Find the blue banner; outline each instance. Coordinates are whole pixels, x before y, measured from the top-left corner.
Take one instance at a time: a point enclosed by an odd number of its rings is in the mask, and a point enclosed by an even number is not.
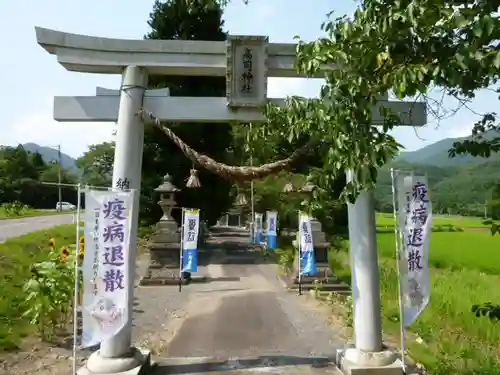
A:
[[[183,259],[183,267],[182,271],[185,272],[191,272],[193,273],[198,271],[198,254],[197,249],[190,249],[188,250],[184,250]]]
[[[266,214],[266,222],[267,226],[266,230],[267,238],[267,249],[272,250],[277,248],[277,212],[275,211],[267,211]]]
[[[267,238],[267,247],[269,250],[273,250],[277,248],[278,246],[277,236],[275,235],[268,235]]]
[[[301,275],[306,276],[315,276],[319,273],[316,266],[315,255],[314,251],[307,251],[302,253],[301,262]]]

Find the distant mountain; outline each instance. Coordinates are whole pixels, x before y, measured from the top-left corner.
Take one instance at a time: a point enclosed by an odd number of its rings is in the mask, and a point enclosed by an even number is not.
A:
[[[47,163],[57,162],[59,157],[58,154],[58,150],[53,148],[48,147],[39,145],[34,143],[27,143],[22,145],[26,151],[35,153],[36,151],[42,156],[43,160]],[[70,156],[64,153],[61,153],[61,166],[77,176],[81,175],[81,172],[78,168],[76,164],[76,160]]]
[[[413,164],[428,165],[443,167],[456,166],[467,164],[479,164],[488,161],[488,159],[479,157],[475,157],[468,155],[462,155],[451,158],[448,156],[448,152],[452,147],[454,142],[456,142],[471,139],[471,137],[462,137],[460,138],[450,138],[444,139],[415,151],[409,152],[402,152],[395,160],[396,162],[403,161]],[[500,136],[495,132],[485,136],[486,139]]]

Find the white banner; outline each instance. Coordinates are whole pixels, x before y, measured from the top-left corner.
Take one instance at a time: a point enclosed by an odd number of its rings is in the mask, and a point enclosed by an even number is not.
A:
[[[132,192],[119,192],[86,190],[85,195],[85,255],[83,265],[83,291],[82,314],[83,325],[81,347],[84,348],[94,346],[117,334],[125,325],[127,321],[129,271],[128,263],[133,196]]]
[[[261,213],[255,213],[255,233],[262,233],[263,229],[263,214]]]
[[[184,218],[183,239],[183,250],[190,250],[197,249],[198,238],[199,230],[199,209],[183,209]]]
[[[304,213],[299,213],[299,222],[300,244],[300,249],[302,253],[306,252],[310,252],[314,250],[314,248],[312,236],[311,219],[308,215]]]
[[[299,213],[299,226],[300,248],[300,274],[306,276],[314,276],[317,274],[317,270],[315,258],[314,247],[311,222],[312,218],[308,215],[304,213]]]
[[[275,211],[266,211],[266,231],[268,236],[276,236],[277,234],[277,217],[278,213]]]
[[[408,327],[415,322],[428,305],[430,298],[430,288],[429,249],[432,230],[432,205],[430,199],[427,178],[423,176],[398,176],[397,181],[398,202],[399,212],[398,216],[402,245],[402,254],[399,263],[402,287],[403,319],[404,327]]]
[[[183,208],[182,212],[183,216],[182,221],[183,225],[182,232],[182,244],[181,248],[182,266],[181,271],[186,272],[198,272],[198,245],[197,247],[199,228],[199,209],[189,209]]]

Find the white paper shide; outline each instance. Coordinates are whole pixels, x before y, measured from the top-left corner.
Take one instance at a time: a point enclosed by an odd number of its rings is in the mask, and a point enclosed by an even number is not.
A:
[[[428,183],[426,176],[398,176],[397,183],[399,215],[398,215],[400,239],[402,243],[399,265],[402,287],[403,321],[404,327],[408,327],[415,322],[428,305],[430,298],[429,248],[432,230],[432,206],[429,194]]]
[[[85,195],[86,208],[85,217],[85,256],[83,264],[83,293],[82,316],[83,324],[81,348],[94,346],[118,333],[125,325],[127,320],[129,271],[128,262],[131,222],[131,210],[133,202],[133,192],[118,192],[86,190]]]

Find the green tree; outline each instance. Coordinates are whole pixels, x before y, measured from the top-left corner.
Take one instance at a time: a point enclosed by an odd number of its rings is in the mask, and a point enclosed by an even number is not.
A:
[[[299,209],[308,211],[323,224],[323,229],[329,234],[344,232],[347,224],[347,207],[345,203],[340,201],[340,195],[346,183],[344,174],[340,174],[336,179],[326,180],[321,177],[324,154],[328,148],[320,145],[292,163],[288,167],[288,173],[282,172],[275,176],[268,177],[255,183],[255,198],[256,210],[261,212],[271,209],[279,210],[280,218],[280,227],[294,228],[297,224]],[[250,153],[252,156],[254,164],[263,164],[271,160],[282,159],[287,157],[303,144],[308,142],[310,138],[305,136],[292,142],[275,135],[268,138],[264,142],[245,144],[250,135],[249,128],[240,126],[234,128],[235,144],[239,150],[245,149],[247,151],[238,155],[239,160],[245,161],[246,166],[250,164]],[[314,180],[316,187],[308,194],[299,194],[295,193],[283,194],[283,187],[290,182],[295,189],[300,189],[305,183],[307,178]],[[246,190],[250,189],[248,184],[246,184]]]
[[[363,0],[351,17],[328,18],[322,27],[326,35],[310,43],[300,41],[297,51],[297,70],[307,76],[317,76],[321,67],[334,66],[338,68],[323,74],[326,82],[322,88],[319,100],[309,100],[298,97],[289,98],[287,106],[283,108],[268,106],[266,113],[268,121],[253,127],[253,142],[265,139],[280,138],[292,144],[297,140],[309,139],[304,149],[319,145],[325,148],[322,161],[322,184],[328,188],[347,169],[353,171],[353,180],[344,186],[342,198],[352,201],[361,190],[374,187],[380,168],[395,156],[400,146],[389,133],[402,119],[381,104],[380,109],[384,124],[379,128],[372,124],[372,117],[380,96],[390,92],[400,99],[427,98],[430,89],[439,89],[463,102],[473,97],[478,90],[487,88],[496,83],[500,69],[500,22],[497,1],[468,2],[451,0]],[[272,173],[291,164],[293,157],[255,170],[237,170],[218,165],[205,165],[216,173],[220,171],[241,179],[248,179]],[[202,2],[209,10],[222,2],[206,0]],[[486,128],[493,116],[487,115],[479,125]]]
[[[21,201],[22,196],[24,191],[37,180],[38,174],[36,169],[30,162],[29,156],[22,146],[21,144],[17,147],[4,147],[0,149],[0,202],[4,203],[16,201]]]
[[[232,184],[214,175],[203,170],[199,172],[201,187],[196,189],[190,189],[185,186],[187,178],[193,165],[172,142],[156,127],[146,127],[144,147],[141,207],[141,219],[153,223],[162,215],[153,190],[159,185],[164,174],[169,173],[175,185],[182,190],[176,197],[179,206],[200,208],[204,219],[212,223],[230,207],[233,199],[230,195]],[[194,4],[192,8],[188,8],[185,1],[179,0],[155,1],[148,23],[152,30],[146,35],[146,39],[168,39],[224,41],[227,35],[223,30],[222,11],[219,7],[205,8]],[[184,124],[167,124],[182,138],[202,152],[224,162],[232,155],[228,152],[233,140],[231,124],[182,123]],[[225,77],[217,77],[151,76],[148,87],[154,88],[169,87],[172,96],[225,96]],[[174,216],[179,219],[178,211],[173,211]]]
[[[39,188],[40,193],[40,197],[37,199],[39,207],[54,209],[59,199],[58,192],[58,186],[55,185],[59,180],[59,169],[60,167],[58,163],[51,163],[39,174],[39,182],[51,183],[53,184],[47,185],[42,184]],[[61,201],[77,204],[77,189],[73,186],[66,186],[69,185],[75,185],[77,181],[76,177],[67,170],[61,167],[61,183],[65,185],[61,187]]]
[[[55,208],[58,197],[57,187],[42,184],[42,182],[57,182],[59,167],[57,164],[46,164],[40,154],[27,152],[21,145],[14,147],[5,147],[0,150],[0,204],[17,201],[35,208]],[[65,188],[63,191],[63,199],[70,202],[76,202],[76,194],[73,189]],[[70,184],[75,182],[74,177],[68,171],[62,168],[62,182]]]
[[[494,220],[500,220],[500,184],[497,184],[497,185],[493,187],[491,201],[490,199],[489,205],[489,209],[491,217]]]
[[[82,178],[82,182],[87,185],[100,187],[111,186],[114,158],[114,142],[103,142],[102,144],[89,145],[89,151],[85,152],[84,155],[77,159],[77,166],[83,171]]]

